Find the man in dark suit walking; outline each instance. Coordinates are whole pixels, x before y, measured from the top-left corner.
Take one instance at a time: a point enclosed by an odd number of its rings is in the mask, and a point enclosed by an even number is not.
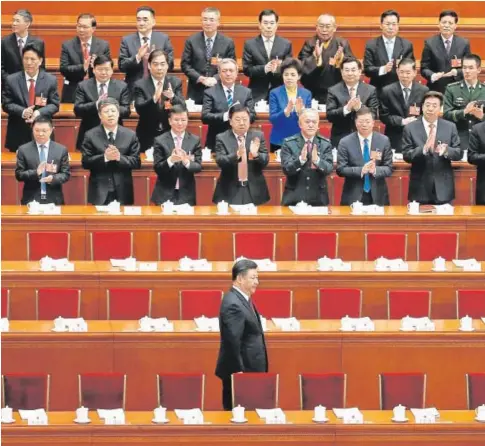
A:
[[[252,92],[253,100],[257,102],[262,99],[267,100],[270,90],[283,84],[281,73],[279,67],[282,61],[287,58],[292,56],[292,43],[286,39],[276,35],[279,17],[277,13],[271,9],[265,9],[259,15],[259,27],[261,34],[254,38],[246,41],[244,45],[243,56],[243,72],[249,79],[249,87]]]
[[[93,36],[97,25],[96,18],[91,13],[83,13],[78,16],[76,28],[77,36],[70,40],[63,42],[61,50],[60,65],[60,71],[64,78],[64,82],[61,99],[61,103],[74,103],[76,90],[78,84],[85,79],[94,77],[93,68],[94,59],[98,56],[105,56],[110,59],[110,50],[108,42]]]
[[[236,60],[234,40],[218,32],[218,28],[220,24],[220,12],[217,8],[211,7],[203,9],[201,17],[203,31],[193,34],[186,40],[181,61],[181,69],[188,79],[188,87],[187,98],[191,99],[197,104],[202,104],[205,90],[216,85],[219,79],[218,72],[218,65],[221,60],[226,58]]]
[[[427,84],[430,90],[444,93],[447,85],[457,81],[463,79],[462,68],[461,70],[463,56],[471,52],[469,40],[461,37],[454,34],[457,27],[458,20],[458,16],[456,12],[451,10],[445,10],[440,13],[439,20],[439,24],[440,34],[434,36],[425,40],[421,60],[421,75],[427,80]]]
[[[380,133],[373,131],[374,125],[374,119],[372,111],[363,105],[356,113],[355,120],[357,131],[341,139],[338,147],[337,160],[337,175],[345,178],[340,205],[350,205],[358,200],[365,205],[375,204],[383,207],[390,204],[386,178],[391,176],[393,171],[392,152],[389,139]]]
[[[409,201],[416,201],[422,204],[439,204],[450,203],[455,197],[454,175],[451,162],[461,160],[463,156],[463,151],[460,147],[460,141],[456,125],[439,117],[441,107],[443,103],[443,95],[438,92],[431,91],[425,94],[423,102],[423,117],[409,124],[404,128],[403,137],[403,157],[405,161],[411,164],[408,198]]]
[[[187,203],[193,206],[196,205],[196,189],[195,174],[203,169],[201,164],[202,156],[200,138],[186,131],[188,122],[188,113],[182,105],[174,105],[169,111],[169,117],[170,131],[163,134],[155,139],[154,150],[154,169],[158,176],[151,200],[157,205],[169,200],[176,204],[182,204]]]
[[[173,71],[174,65],[173,48],[169,36],[164,33],[153,30],[155,23],[155,12],[152,7],[144,6],[137,8],[136,20],[137,32],[124,37],[121,42],[118,62],[120,71],[125,73],[125,82],[127,83],[131,94],[133,91],[133,85],[138,80],[149,75],[148,66],[148,59],[150,52],[156,49],[162,49],[168,56],[169,71]]]
[[[98,110],[98,105],[100,100],[110,97],[118,101],[119,105],[120,113],[119,125],[123,125],[122,119],[130,117],[130,97],[127,85],[123,81],[112,78],[113,72],[113,61],[107,56],[102,55],[95,58],[93,63],[94,71],[94,77],[86,80],[78,84],[74,106],[74,114],[81,119],[80,127],[77,135],[76,149],[81,150],[85,133],[89,130],[99,125],[100,121]]]
[[[32,132],[31,125],[36,118],[41,115],[50,118],[59,110],[59,98],[57,90],[57,81],[55,77],[40,69],[42,62],[42,49],[34,41],[23,48],[23,59],[24,71],[8,75],[3,90],[2,104],[3,109],[8,115],[5,147],[14,153],[19,146],[32,140]]]
[[[391,140],[391,147],[400,153],[402,145],[402,133],[405,126],[414,121],[420,116],[423,98],[425,93],[429,91],[427,87],[415,81],[416,74],[417,74],[414,60],[410,59],[402,59],[399,63],[397,73],[399,80],[384,87],[381,92],[380,97],[380,111],[379,115],[380,119],[385,125],[385,135]]]
[[[101,124],[86,133],[82,146],[82,168],[90,170],[88,194],[88,202],[97,205],[106,205],[115,200],[124,205],[132,205],[134,201],[132,170],[140,168],[141,164],[139,154],[139,143],[135,133],[131,130],[118,125],[119,119],[119,103],[114,99],[109,97],[99,101],[98,107]]]
[[[33,123],[33,141],[18,147],[15,174],[17,181],[24,182],[23,192],[21,202],[24,205],[34,200],[42,204],[46,203],[65,204],[61,186],[70,179],[70,170],[68,153],[65,147],[50,140],[53,128],[51,119],[43,116],[38,116]]]
[[[468,162],[477,167],[476,192],[476,205],[485,205],[485,122],[483,122],[475,125],[470,132],[468,151]]]
[[[148,59],[150,76],[136,82],[134,88],[135,109],[139,115],[139,118],[136,130],[137,136],[140,142],[140,149],[143,153],[148,149],[153,146],[153,142],[156,137],[170,130],[168,114],[172,106],[178,104],[185,106],[185,102],[183,98],[181,80],[175,76],[167,75],[168,67],[168,61],[167,54],[161,50],[155,50],[150,55]]]
[[[331,139],[332,147],[337,147],[340,139],[355,131],[355,120],[356,112],[363,106],[369,107],[375,120],[378,114],[379,103],[377,97],[375,87],[364,83],[360,80],[362,72],[362,65],[360,61],[354,58],[345,58],[341,65],[342,76],[343,80],[329,89],[328,94],[326,108],[327,117],[328,121],[332,122],[331,135]]]
[[[219,70],[220,82],[205,91],[204,96],[202,112],[202,122],[208,125],[207,141],[204,144],[214,152],[216,135],[230,129],[229,116],[229,111],[232,105],[238,103],[242,105],[249,110],[251,123],[254,122],[256,115],[254,108],[254,103],[250,89],[236,83],[238,69],[236,61],[232,59],[223,59],[219,65]]]
[[[250,298],[255,292],[259,283],[257,265],[253,260],[243,259],[235,263],[232,269],[233,286],[224,296],[221,303],[219,319],[220,331],[220,348],[215,373],[222,381],[222,399],[224,410],[230,411],[233,407],[231,378],[232,374],[250,372],[268,372],[268,358],[264,334],[259,313]]]
[[[250,129],[250,113],[248,109],[240,104],[235,104],[229,111],[229,117],[231,128],[216,137],[215,152],[216,163],[222,169],[214,193],[213,202],[217,203],[221,201],[236,205],[253,203],[259,205],[269,201],[270,197],[265,178],[262,170],[267,166],[269,159],[263,133],[258,130]]]

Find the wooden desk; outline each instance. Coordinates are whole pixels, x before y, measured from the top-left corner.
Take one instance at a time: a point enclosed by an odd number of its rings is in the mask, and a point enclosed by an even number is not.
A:
[[[474,421],[474,411],[444,411],[440,412],[440,423],[422,425],[414,423],[413,416],[408,412],[410,423],[401,424],[391,423],[392,411],[363,411],[365,425],[345,425],[328,411],[329,423],[317,424],[312,422],[313,411],[286,411],[287,425],[266,425],[260,420],[255,412],[245,412],[249,423],[242,425],[236,425],[230,422],[231,412],[204,412],[204,421],[211,424],[192,426],[185,426],[178,420],[173,412],[166,412],[170,422],[166,425],[157,425],[150,423],[154,412],[126,412],[126,426],[104,426],[94,412],[90,412],[91,425],[74,425],[74,412],[49,412],[49,426],[26,426],[15,412],[16,424],[2,426],[2,444],[20,446],[64,444],[72,444],[78,446],[117,446],[121,444],[150,446],[171,445],[177,443],[205,446],[217,444],[235,444],[242,446],[279,445],[283,442],[288,446],[300,446],[304,444],[310,446],[353,446],[357,444],[367,446],[413,445],[422,446],[446,445],[451,446],[482,446],[485,441],[485,425]]]

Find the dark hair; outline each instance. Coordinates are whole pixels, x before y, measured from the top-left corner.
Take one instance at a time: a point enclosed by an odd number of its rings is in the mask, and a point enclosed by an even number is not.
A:
[[[232,280],[235,281],[239,275],[241,275],[245,276],[249,270],[253,269],[257,269],[258,267],[257,263],[249,259],[241,259],[234,264],[232,270]]]
[[[91,19],[91,25],[92,27],[96,27],[97,26],[97,22],[95,17],[93,14],[89,13],[82,13],[77,16],[77,21],[78,23],[79,19],[84,18]]]
[[[47,116],[43,115],[38,115],[34,120],[32,126],[33,128],[36,124],[40,124],[47,123],[52,129],[53,127],[53,122],[51,118]]]
[[[119,110],[120,106],[118,101],[115,99],[111,97],[107,97],[107,98],[100,100],[99,99],[98,106],[98,112],[100,113],[104,107],[108,106],[109,105],[115,105],[119,112]]]
[[[279,20],[279,15],[272,9],[263,9],[265,10],[261,11],[258,17],[259,22],[261,23],[264,16],[267,16],[274,15],[277,23]]]
[[[148,61],[149,65],[155,57],[162,56],[162,54],[165,58],[165,60],[167,63],[168,65],[169,61],[168,55],[164,50],[160,49],[155,49],[149,54]]]
[[[155,16],[155,11],[152,7],[148,6],[141,6],[137,8],[136,13],[137,14],[142,11],[147,11],[151,13],[154,18]]]
[[[438,98],[440,102],[440,105],[443,105],[444,98],[442,93],[435,91],[428,91],[428,92],[424,94],[422,102],[423,105],[427,99],[430,98]]]
[[[289,57],[285,59],[284,59],[282,63],[281,62],[280,71],[281,75],[283,74],[286,69],[292,68],[296,69],[297,72],[300,76],[302,72],[302,65],[300,61],[298,59]]]
[[[343,70],[345,64],[351,63],[353,62],[357,63],[358,69],[361,70],[362,70],[362,64],[360,60],[354,57],[348,56],[344,58],[341,63],[341,70]]]
[[[478,68],[482,67],[481,66],[481,59],[479,55],[475,54],[470,54],[470,53],[463,56],[463,61],[466,60],[474,60],[476,63]]]
[[[32,23],[33,21],[33,17],[29,10],[25,9],[18,9],[20,10],[16,10],[13,15],[19,15],[23,17],[27,22]]]
[[[417,69],[416,68],[416,64],[414,60],[410,58],[403,58],[405,59],[401,59],[398,64],[398,68],[402,67],[400,66],[403,65],[412,65],[413,70]]]
[[[188,113],[186,107],[180,104],[175,104],[169,109],[168,114],[169,117],[172,117],[172,115],[184,113]]]
[[[458,23],[458,14],[453,10],[444,10],[440,13],[439,18],[439,20],[440,22],[443,17],[449,16],[453,17],[455,19],[455,23]]]
[[[398,23],[400,22],[400,17],[399,13],[395,10],[390,9],[383,12],[380,17],[380,22],[383,23],[383,20],[387,17],[392,16],[396,16]]]
[[[22,51],[22,55],[23,55],[28,51],[32,51],[36,53],[39,58],[43,58],[44,57],[43,54],[41,47],[36,41],[26,44]]]
[[[100,55],[96,57],[93,63],[93,67],[107,63],[110,63],[112,68],[114,67],[114,65],[113,60],[108,56],[104,55]]]
[[[248,109],[248,108],[238,102],[237,102],[229,108],[228,114],[229,120],[232,119],[232,118],[235,113],[242,112],[246,112],[250,117],[250,113]]]
[[[360,116],[368,114],[371,114],[373,119],[375,119],[375,117],[373,111],[369,107],[362,105],[360,109],[356,111],[355,118],[356,119]]]

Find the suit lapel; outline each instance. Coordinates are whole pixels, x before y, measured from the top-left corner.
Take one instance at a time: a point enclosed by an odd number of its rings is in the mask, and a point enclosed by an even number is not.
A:
[[[28,106],[29,102],[26,76],[24,71],[22,74],[23,75],[18,78],[19,84],[19,89],[21,93],[24,100],[25,105]]]
[[[14,54],[19,64],[22,65],[22,59],[21,55],[17,41],[16,33],[12,33],[14,34],[11,34],[11,47]],[[26,41],[26,44],[30,43],[31,39],[29,34]]]
[[[402,40],[400,37],[396,37],[395,41],[392,55],[393,59],[395,62],[401,58],[402,58],[403,50]]]
[[[404,100],[403,91],[402,91],[400,82],[397,82],[395,87],[394,90],[395,98],[398,103],[399,104],[404,116],[407,116],[408,110],[408,108]],[[410,102],[412,95],[412,88],[410,94],[408,101],[409,100]]]
[[[263,57],[266,61],[270,61],[269,60],[266,49],[263,39],[260,35],[256,38],[256,42],[257,46]],[[273,44],[272,52],[273,52],[274,46]]]
[[[251,306],[249,302],[238,290],[233,287],[232,289],[235,293],[239,299],[252,315],[257,319],[256,313],[255,312]]]
[[[354,134],[355,144],[354,144],[356,156],[358,157],[358,159],[362,161],[363,164],[364,162],[363,155],[360,143],[360,140],[356,131]]]
[[[340,85],[342,100],[343,98],[343,104],[347,103],[350,98],[349,90],[348,89],[345,83],[342,81]],[[358,94],[358,92],[355,93]]]
[[[413,81],[412,83],[410,95],[408,101],[408,105],[410,106],[415,104],[416,102],[416,100],[418,85],[416,81]],[[421,106],[421,105],[422,104],[418,105]]]
[[[84,60],[84,55],[82,46],[79,37],[76,37],[73,42],[73,48],[76,55],[78,59],[78,63],[83,64]]]
[[[117,88],[116,84],[113,79],[112,77],[109,83],[107,93],[109,97],[113,97],[116,98],[117,96]]]
[[[452,41],[449,56],[450,61],[452,59],[454,55],[458,55],[459,54],[458,47],[458,41],[456,35],[454,35]]]
[[[379,36],[381,37],[377,39],[377,51],[381,59],[387,62],[389,60],[386,49],[383,36]]]
[[[228,111],[229,107],[228,109],[227,99],[225,94],[224,87],[221,83],[217,83],[216,93],[219,97],[219,101],[217,102],[221,103],[224,109],[223,111]],[[234,83],[233,90],[233,103],[237,102],[236,101],[236,86]]]
[[[422,143],[425,144],[428,138],[424,125],[423,120],[425,118],[421,118],[420,120],[420,124],[418,128]],[[438,126],[437,128],[437,134],[438,132]]]
[[[367,92],[366,84],[363,82],[359,81],[356,92],[356,96],[357,94],[360,98],[363,105],[364,104],[367,98],[366,94]]]
[[[270,58],[271,60],[277,57],[280,52],[283,53],[283,43],[281,39],[277,36],[275,36],[270,55],[271,56]],[[282,57],[281,55],[280,59]]]

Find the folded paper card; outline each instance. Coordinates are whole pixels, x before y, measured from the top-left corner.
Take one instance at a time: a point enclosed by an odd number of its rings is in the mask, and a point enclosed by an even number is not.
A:
[[[352,414],[356,414],[360,413],[359,409],[357,407],[353,407],[351,408],[333,408],[334,415],[339,419],[343,419],[345,415]]]
[[[175,413],[178,419],[182,420],[184,424],[203,424],[204,422],[203,413],[200,408],[196,408],[192,409],[185,410],[179,409],[175,409]]]
[[[123,211],[124,215],[130,215],[141,216],[142,214],[142,208],[139,206],[124,206],[124,207]]]
[[[438,410],[434,407],[430,408],[426,408],[422,409],[412,408],[410,410],[414,417],[417,424],[435,423],[437,418],[440,416]]]
[[[440,205],[434,205],[435,210],[437,215],[454,215],[454,208],[452,205],[448,204],[444,204]]]
[[[338,259],[333,259],[326,257],[321,258],[317,260],[317,269],[320,271],[351,271],[351,262],[343,262],[342,259],[336,258]]]
[[[54,320],[54,326],[52,330],[58,332],[88,332],[88,327],[87,322],[82,317],[78,318],[67,318],[59,317]]]
[[[415,318],[408,316],[401,319],[401,331],[435,331],[435,324],[427,317]]]
[[[288,318],[272,318],[273,323],[279,328],[283,331],[300,331],[300,323],[295,317],[292,317]]]
[[[379,272],[390,271],[408,271],[409,267],[407,263],[402,259],[388,259],[383,257],[379,257],[379,258],[375,260],[375,271],[381,271]]]
[[[255,262],[258,266],[259,271],[277,271],[277,263],[273,262],[268,258],[264,259],[249,259]],[[247,258],[243,256],[241,256],[236,259],[235,263],[236,263],[241,260],[245,260]]]
[[[281,163],[281,149],[279,149],[275,151],[275,161]]]
[[[53,203],[45,204],[41,204],[34,200],[27,204],[28,210],[28,214],[35,215],[61,215],[61,207],[57,206]]]
[[[286,422],[286,416],[281,408],[267,409],[258,409],[257,407],[256,411],[257,415],[262,419],[263,419],[269,424],[277,424]]]
[[[202,162],[211,162],[212,160],[212,154],[210,149],[206,147],[202,149]]]
[[[185,257],[179,260],[179,271],[212,271],[212,263],[208,262],[207,259],[192,259]]]
[[[146,157],[146,161],[151,162],[155,161],[154,160],[154,148],[152,147],[148,149],[145,152]]]
[[[295,206],[289,206],[290,210],[295,214],[300,215],[329,215],[329,208],[324,206],[312,206],[302,201]]]
[[[252,203],[248,203],[250,204],[240,205],[230,205],[230,206],[234,211],[239,213],[242,215],[257,215],[257,207]]]
[[[41,259],[39,263],[40,263],[40,271],[74,271],[75,269],[74,263],[69,262],[67,258],[55,259],[51,258],[47,256]]]
[[[479,272],[482,270],[481,266],[481,262],[479,262],[474,258],[470,258],[472,259],[463,259],[465,260],[455,259],[454,258],[453,263],[456,267],[463,268],[464,272]]]
[[[120,204],[119,202],[115,200],[107,205],[99,206],[100,205],[95,206],[95,207],[98,212],[105,212],[109,214],[110,215],[121,215]]]
[[[145,332],[149,332],[153,331],[160,332],[172,332],[174,329],[173,323],[169,322],[167,318],[164,317],[160,318],[153,318],[146,316],[139,320],[139,330]]]
[[[350,316],[346,316],[341,319],[341,331],[375,331],[375,325],[373,321],[368,317],[354,318],[348,317]]]
[[[352,215],[385,215],[385,210],[383,206],[373,205],[364,205],[360,202],[359,201],[352,203],[350,206]]]
[[[136,258],[132,257],[128,257],[130,258],[122,259],[110,259],[111,266],[119,268],[125,271],[136,271]]]
[[[194,318],[194,319],[196,326],[196,327],[198,331],[210,332],[216,332],[220,330],[219,325],[219,320],[217,317],[213,318],[208,318],[204,316],[200,316],[202,317]]]
[[[19,414],[22,420],[27,420],[29,425],[44,425],[48,424],[47,414],[44,408],[38,408],[40,409],[28,410],[19,409]]]
[[[104,419],[108,416],[109,417],[116,416],[120,417],[124,415],[124,411],[121,407],[116,409],[97,409],[97,414],[100,419]]]

